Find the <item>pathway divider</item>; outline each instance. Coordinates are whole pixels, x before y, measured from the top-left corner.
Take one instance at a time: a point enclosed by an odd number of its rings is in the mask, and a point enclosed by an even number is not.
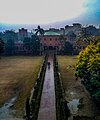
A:
[[[44,80],[46,68],[48,59],[48,55],[46,54],[44,58],[43,64],[42,64],[39,72],[38,77],[36,81],[35,85],[31,92],[30,98],[27,98],[26,100],[25,115],[24,116],[26,120],[37,120],[39,108],[40,106],[41,95],[43,87]]]
[[[64,91],[62,85],[60,74],[58,67],[58,63],[57,58],[55,53],[54,55],[54,73],[55,87],[56,101],[56,120],[68,120],[69,115],[70,117],[70,112],[67,105],[67,101],[65,99],[64,95]]]

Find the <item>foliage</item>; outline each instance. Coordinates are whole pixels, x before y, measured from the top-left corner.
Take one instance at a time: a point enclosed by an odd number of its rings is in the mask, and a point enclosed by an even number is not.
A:
[[[38,36],[37,35],[33,35],[31,41],[33,54],[35,54],[35,55],[39,54],[40,48],[40,40]]]
[[[82,36],[86,38],[90,36],[98,36],[99,35],[99,31],[100,30],[96,29],[97,28],[93,26],[89,26],[82,29]]]
[[[14,40],[12,39],[8,39],[6,44],[5,47],[5,51],[7,55],[13,55],[14,53],[15,48],[14,44]]]
[[[28,51],[31,53],[29,54],[38,55],[39,54],[40,46],[40,41],[38,36],[36,35],[34,35],[30,38],[26,38],[23,40],[24,46],[27,52]]]
[[[25,37],[23,41],[25,49],[29,51],[30,49],[31,43],[31,39],[27,37],[26,38]]]
[[[73,51],[73,45],[69,42],[65,42],[64,49],[64,54],[71,55],[72,55]]]
[[[82,49],[86,48],[86,46],[95,41],[95,36],[87,36],[85,37],[82,32],[82,36],[78,38],[77,39],[74,43],[73,45],[74,49],[74,54],[79,54],[79,53]]]
[[[98,37],[94,39],[96,40],[89,45],[82,51],[79,53],[77,66],[76,67],[76,75],[85,81],[83,81],[83,82],[93,98],[96,102],[99,102],[100,100],[100,37]]]
[[[59,39],[62,43],[63,41],[64,43],[65,39],[63,35],[61,35],[60,34]]]
[[[16,35],[15,31],[11,30],[7,30],[3,33],[3,37],[6,42],[8,40],[11,39],[14,41],[18,39],[17,34]]]
[[[40,35],[44,35],[44,31],[39,25],[36,30],[35,28],[36,34],[36,36],[39,32]]]
[[[4,50],[4,43],[2,39],[0,37],[0,55]]]

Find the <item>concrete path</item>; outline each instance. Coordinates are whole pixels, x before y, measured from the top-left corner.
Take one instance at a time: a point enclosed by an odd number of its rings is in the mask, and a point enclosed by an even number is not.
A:
[[[53,63],[53,58],[51,57],[49,57],[48,60],[51,64],[50,66],[50,70],[47,65],[46,72],[44,82],[42,94],[40,105],[39,113],[38,116],[38,120],[56,120],[56,114],[55,99],[55,93],[54,82],[54,78]]]

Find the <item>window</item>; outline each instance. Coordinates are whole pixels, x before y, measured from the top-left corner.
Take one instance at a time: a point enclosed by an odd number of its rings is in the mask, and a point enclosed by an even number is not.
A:
[[[50,37],[50,42],[52,40]]]
[[[46,38],[43,39],[46,40]]]

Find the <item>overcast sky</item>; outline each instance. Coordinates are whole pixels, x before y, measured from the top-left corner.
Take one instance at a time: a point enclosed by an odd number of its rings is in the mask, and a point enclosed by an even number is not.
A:
[[[74,19],[81,21],[79,22],[91,23],[95,23],[99,24],[100,22],[100,0],[0,0],[0,23],[17,24],[46,24],[56,22],[63,21],[76,20]]]

